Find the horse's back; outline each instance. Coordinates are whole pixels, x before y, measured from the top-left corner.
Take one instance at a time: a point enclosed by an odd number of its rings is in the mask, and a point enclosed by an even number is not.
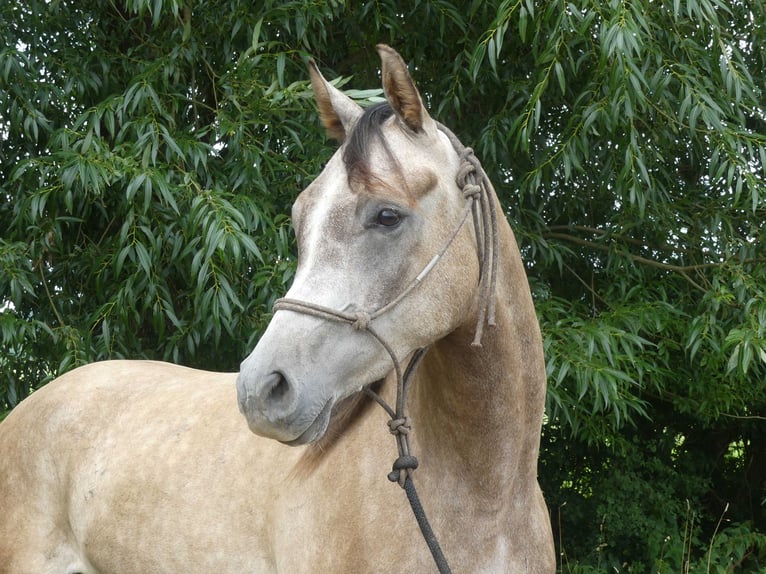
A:
[[[190,563],[200,571],[268,571],[270,559],[259,543],[266,539],[264,511],[242,501],[252,501],[254,490],[261,500],[273,478],[275,451],[289,463],[292,450],[254,436],[236,409],[235,374],[209,373],[162,363],[138,361],[97,362],[66,374],[23,401],[0,425],[0,573],[132,572],[189,571]]]

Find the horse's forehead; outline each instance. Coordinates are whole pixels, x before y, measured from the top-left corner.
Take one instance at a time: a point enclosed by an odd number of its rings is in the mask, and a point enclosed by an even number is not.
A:
[[[397,178],[389,177],[385,180],[377,178],[368,183],[347,180],[344,175],[343,180],[327,181],[315,181],[301,193],[293,208],[293,217],[295,226],[303,228],[321,228],[332,236],[347,233],[348,224],[354,225],[356,217],[365,206],[372,202],[383,208],[389,205],[393,207],[399,206],[412,210],[421,209],[420,200],[436,187],[436,177],[432,172],[424,170],[416,174],[414,178]]]
[[[347,177],[342,161],[336,152],[320,174],[299,195],[293,206],[293,215],[294,223],[303,222],[309,213],[326,212],[331,204],[338,204],[343,195],[349,195]]]
[[[366,161],[371,177],[368,182],[363,180],[358,192],[373,195],[384,194],[394,186],[414,202],[433,189],[440,177],[447,177],[450,172],[448,154],[438,133],[433,135],[419,134],[415,135],[402,129],[396,119],[392,117],[387,121],[382,130],[384,140],[377,142],[370,142]]]
[[[439,179],[439,166],[444,167],[443,160],[435,161],[428,149],[423,146],[408,145],[402,151],[402,146],[394,148],[389,141],[388,147],[378,144],[372,144],[361,168],[350,173],[343,159],[343,148],[337,151],[320,174],[300,195],[296,203],[298,215],[314,212],[319,204],[336,204],[336,209],[346,206],[356,205],[359,201],[372,200],[390,201],[411,207],[415,206],[419,200],[437,186]]]

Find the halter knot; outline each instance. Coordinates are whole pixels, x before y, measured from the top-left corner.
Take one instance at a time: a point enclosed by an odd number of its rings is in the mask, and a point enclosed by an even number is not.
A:
[[[475,178],[470,176],[475,175],[476,169],[474,165],[467,157],[463,157],[459,168],[456,177],[456,181],[460,187],[464,187],[468,183],[475,180]]]
[[[353,329],[363,331],[368,329],[371,320],[371,316],[369,313],[361,311],[354,314],[355,320],[351,325]]]
[[[466,147],[459,153],[461,162],[456,178],[458,185],[463,186],[470,180],[475,180],[475,174],[482,172],[481,164],[477,157],[475,156],[474,151],[471,147]]]
[[[402,418],[390,419],[388,422],[388,424],[391,434],[398,435],[408,435],[411,430],[411,422],[409,417],[406,416]]]
[[[394,462],[392,468],[392,472],[387,475],[388,479],[392,482],[398,482],[404,488],[404,482],[411,471],[415,470],[419,464],[417,458],[411,455],[404,455],[398,457]]]

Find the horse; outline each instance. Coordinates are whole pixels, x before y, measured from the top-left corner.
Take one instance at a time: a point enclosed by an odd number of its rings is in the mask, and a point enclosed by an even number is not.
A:
[[[67,372],[20,403],[0,425],[0,572],[13,574],[170,573],[331,573],[437,570],[401,487],[402,482],[416,484],[424,515],[444,557],[455,572],[552,574],[556,567],[549,515],[536,476],[546,383],[541,335],[519,249],[495,194],[474,153],[429,115],[401,56],[389,46],[378,45],[385,101],[364,109],[326,80],[312,60],[308,69],[322,124],[341,145],[316,179],[298,196],[291,212],[299,250],[296,277],[257,344],[236,373],[213,373],[154,361],[102,361]],[[392,460],[402,462],[391,475],[386,481]]]

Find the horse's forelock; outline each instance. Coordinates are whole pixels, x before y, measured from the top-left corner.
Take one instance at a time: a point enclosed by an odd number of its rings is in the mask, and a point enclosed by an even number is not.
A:
[[[371,171],[369,161],[372,144],[378,142],[390,159],[396,161],[382,133],[382,124],[395,113],[389,102],[382,102],[371,106],[367,108],[357,122],[350,136],[345,143],[342,152],[342,158],[348,174],[349,181],[358,182],[368,187],[374,177]]]

